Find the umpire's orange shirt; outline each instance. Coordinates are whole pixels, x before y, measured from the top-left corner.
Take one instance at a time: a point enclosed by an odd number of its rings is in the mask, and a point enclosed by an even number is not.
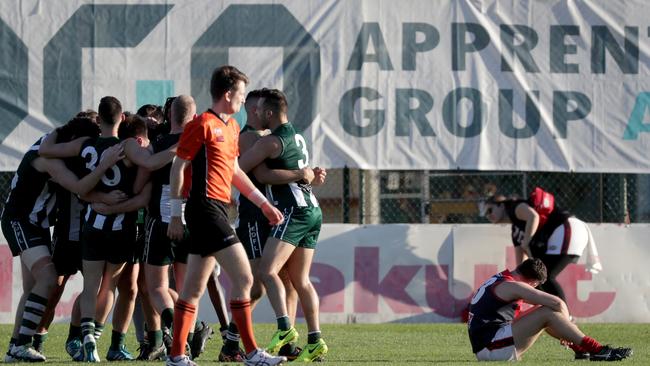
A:
[[[225,122],[219,118],[215,112],[208,110],[187,124],[181,136],[177,149],[177,157],[192,161],[192,183],[190,191],[190,198],[204,196],[224,202],[229,204],[231,196],[231,186],[235,160],[239,154],[238,140],[240,128],[235,119],[231,118]]]

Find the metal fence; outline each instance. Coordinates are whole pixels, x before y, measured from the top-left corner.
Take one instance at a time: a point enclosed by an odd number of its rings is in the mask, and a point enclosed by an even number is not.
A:
[[[326,223],[483,223],[488,221],[479,215],[478,204],[481,199],[496,193],[517,197],[527,197],[534,187],[539,186],[554,194],[558,205],[569,210],[578,217],[588,222],[633,223],[650,222],[650,200],[645,192],[650,192],[650,175],[626,174],[549,173],[541,172],[433,171],[372,171],[353,169],[329,169],[325,186],[314,188],[320,202]],[[4,203],[9,190],[13,172],[0,172],[0,202]]]
[[[480,200],[497,193],[512,197],[526,198],[537,185],[555,195],[557,205],[567,209],[586,222],[612,222],[617,223],[650,222],[650,201],[645,193],[650,190],[650,175],[525,172],[451,171],[363,171],[355,169],[333,169],[328,172],[328,183],[322,187],[316,187],[315,191],[323,209],[325,222],[337,223],[483,223],[487,220],[479,215],[478,204]]]

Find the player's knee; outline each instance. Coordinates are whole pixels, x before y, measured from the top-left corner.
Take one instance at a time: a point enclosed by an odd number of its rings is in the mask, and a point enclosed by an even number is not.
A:
[[[257,301],[259,300],[264,296],[265,292],[265,288],[260,284],[256,282],[252,287],[250,293],[251,301]]]
[[[138,289],[137,285],[134,281],[133,283],[129,283],[121,284],[118,288],[119,292],[119,296],[123,296],[128,299],[135,299],[137,295],[138,291]]]
[[[239,287],[244,290],[248,292],[250,292],[254,282],[254,279],[252,273],[249,273],[239,276],[238,283]]]
[[[260,269],[259,274],[259,278],[265,285],[270,282],[275,282],[278,277],[277,272],[270,270],[264,269]]]
[[[53,263],[49,263],[40,269],[38,273],[37,280],[45,286],[48,294],[52,292],[57,288],[58,284],[58,278],[57,273],[55,267]]]
[[[304,278],[300,278],[294,279],[292,281],[293,286],[298,293],[301,293],[306,291],[310,291],[313,287],[313,286],[308,276]]]
[[[169,295],[169,291],[168,288],[161,286],[154,286],[149,288],[147,295],[147,296],[154,297],[164,297]]]
[[[187,302],[193,303],[197,303],[203,293],[201,286],[195,283],[186,283],[182,290],[182,292],[179,298]]]

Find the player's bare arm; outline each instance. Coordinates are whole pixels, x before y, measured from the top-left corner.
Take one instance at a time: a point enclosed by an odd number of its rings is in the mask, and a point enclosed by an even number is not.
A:
[[[93,210],[101,214],[107,215],[137,211],[137,210],[146,206],[150,200],[152,188],[152,185],[149,181],[137,195],[125,201],[111,205],[108,205],[100,202],[92,204]]]
[[[269,221],[270,225],[277,225],[283,222],[283,214],[269,202],[266,198],[254,185],[250,180],[244,171],[241,170],[236,158],[235,163],[232,183],[240,192],[243,195],[263,211],[262,212]]]
[[[91,137],[81,137],[65,143],[56,143],[57,135],[56,130],[46,136],[46,137],[41,143],[39,150],[39,155],[48,158],[65,158],[78,156],[81,150],[83,143]]]
[[[523,282],[507,282],[499,285],[495,288],[495,294],[505,300],[514,301],[521,299],[525,302],[532,305],[539,305],[548,307],[555,311],[561,311],[566,310],[566,305],[559,297],[542,292]]]
[[[282,152],[282,144],[276,136],[267,136],[258,140],[253,147],[242,153],[239,159],[239,168],[244,172],[248,172],[268,158],[277,158]]]
[[[144,148],[133,138],[129,138],[124,141],[125,156],[131,161],[138,166],[151,170],[156,170],[161,168],[171,162],[175,155],[176,151],[176,144],[168,149],[155,154],[152,154],[150,150]]]
[[[66,189],[78,195],[84,195],[93,189],[107,170],[124,157],[122,154],[122,146],[116,145],[105,151],[102,155],[99,165],[91,173],[80,179],[72,172],[67,168],[62,160],[56,159],[37,158],[34,162],[34,166],[37,170],[47,172],[52,178],[56,182]]]
[[[93,203],[103,203],[107,205],[113,205],[124,201],[130,198],[127,194],[120,190],[114,190],[110,192],[102,192],[95,190],[93,190],[84,195],[80,196],[80,199],[86,202]]]
[[[314,179],[315,174],[309,166],[302,169],[294,170],[269,169],[265,162],[263,162],[253,169],[253,173],[256,179],[261,183],[275,185],[286,184],[299,181],[303,181],[306,183],[311,184]]]
[[[141,192],[143,188],[150,180],[151,171],[146,168],[142,167],[139,167],[137,173],[136,178],[133,185],[133,193],[137,195]]]
[[[261,137],[253,132],[248,132],[240,135],[240,168],[247,173],[252,170],[255,177],[260,183],[277,185],[280,184],[286,184],[298,181],[304,181],[311,184],[314,177],[314,173],[311,168],[307,167],[302,169],[296,170],[269,169],[264,162],[266,158],[279,156],[282,151],[282,146],[278,138],[274,136]]]
[[[167,232],[168,237],[173,240],[182,240],[184,233],[183,225],[181,217],[182,213],[182,189],[184,181],[183,173],[185,169],[190,163],[190,161],[177,157],[174,157],[170,171],[170,193],[171,217]]]
[[[521,247],[524,252],[528,257],[532,257],[529,245],[531,240],[533,236],[536,232],[538,228],[539,224],[539,216],[535,210],[529,205],[525,203],[520,203],[515,209],[515,213],[516,217],[522,220],[526,221],[526,225],[522,242]]]

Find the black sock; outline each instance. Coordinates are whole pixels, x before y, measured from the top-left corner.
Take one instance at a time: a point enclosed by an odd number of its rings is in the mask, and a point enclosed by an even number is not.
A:
[[[284,331],[289,330],[291,327],[291,325],[289,317],[285,315],[285,316],[278,317],[276,320],[277,322],[278,329]]]
[[[321,338],[321,332],[319,331],[315,331],[313,332],[309,332],[308,335],[308,343],[311,344],[317,343]]]
[[[161,315],[160,315],[163,326],[171,330],[173,324],[174,312],[173,308],[167,308],[162,311]]]
[[[111,339],[110,350],[114,350],[115,351],[119,350],[122,345],[124,345],[126,334],[113,330],[111,335]]]
[[[74,339],[78,339],[81,338],[81,327],[70,324],[69,329],[68,337],[66,341],[66,343]]]

